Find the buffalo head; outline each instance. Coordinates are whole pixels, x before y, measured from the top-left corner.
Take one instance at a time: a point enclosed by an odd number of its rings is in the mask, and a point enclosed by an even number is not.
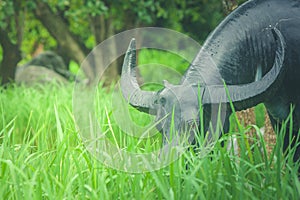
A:
[[[275,50],[274,64],[270,71],[264,75],[261,79],[252,83],[237,85],[227,85],[225,90],[224,84],[212,85],[199,84],[198,82],[192,83],[185,83],[178,85],[173,85],[165,82],[162,90],[156,92],[152,91],[144,91],[140,89],[136,79],[136,51],[135,38],[131,41],[125,57],[122,72],[121,81],[120,79],[122,93],[126,100],[133,106],[139,110],[151,114],[156,115],[157,128],[164,136],[164,142],[168,141],[173,133],[181,136],[184,132],[189,142],[193,142],[195,134],[199,133],[199,129],[208,130],[211,105],[217,105],[222,104],[228,106],[231,101],[237,110],[245,109],[263,101],[264,98],[273,92],[274,85],[280,84],[284,71],[283,65],[285,53],[285,42],[283,36],[275,27],[272,32],[275,39],[277,48]],[[203,114],[199,107],[203,106]]]

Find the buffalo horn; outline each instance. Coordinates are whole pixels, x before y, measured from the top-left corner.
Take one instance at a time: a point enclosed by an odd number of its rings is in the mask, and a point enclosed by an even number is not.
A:
[[[141,111],[146,112],[147,112],[151,109],[154,110],[154,106],[153,106],[155,94],[155,92],[141,90],[137,82],[136,75],[136,43],[134,38],[133,38],[130,43],[125,56],[123,65],[122,69],[122,73],[120,82],[121,86],[121,90],[124,97],[133,107],[135,107]]]
[[[239,85],[228,85],[226,90],[223,85],[207,86],[205,89],[204,95],[202,100],[203,104],[226,103],[233,102],[236,110],[240,110],[248,108],[256,105],[264,100],[268,97],[273,98],[271,97],[275,92],[279,85],[282,81],[286,70],[283,66],[285,55],[286,44],[283,36],[277,28],[273,28],[272,30],[276,43],[277,47],[273,66],[272,67],[269,72],[264,75],[261,79],[252,83]]]

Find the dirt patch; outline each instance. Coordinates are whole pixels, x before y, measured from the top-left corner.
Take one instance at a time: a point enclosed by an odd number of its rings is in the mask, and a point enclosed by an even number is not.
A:
[[[276,142],[276,136],[274,131],[267,113],[265,115],[265,126],[263,127],[264,137],[268,153],[269,156],[270,154],[270,153],[273,149]],[[249,109],[237,112],[237,116],[239,120],[244,126],[256,124],[255,117],[254,108],[251,108]],[[251,137],[255,136],[256,134],[254,129],[251,129],[247,134]]]

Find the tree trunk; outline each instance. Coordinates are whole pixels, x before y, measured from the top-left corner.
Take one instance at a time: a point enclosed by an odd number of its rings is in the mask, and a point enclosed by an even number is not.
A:
[[[226,16],[227,15],[235,9],[238,5],[237,1],[235,0],[222,0],[223,5]]]
[[[7,32],[5,30],[1,29],[0,30],[0,43],[2,47],[3,53],[3,59],[0,65],[0,71],[1,85],[4,85],[8,83],[13,80],[14,80],[16,67],[18,62],[21,60],[21,53],[18,44],[13,44],[10,39]]]
[[[36,7],[35,12],[36,17],[40,20],[43,25],[48,31],[56,40],[61,48],[68,56],[70,58],[80,64],[82,63],[89,51],[82,42],[77,39],[76,36],[71,33],[68,26],[65,22],[61,16],[55,14],[51,9],[48,4],[41,1],[36,1],[37,9]],[[91,67],[85,67],[82,69],[89,80],[92,81],[96,78],[95,70]]]
[[[97,56],[94,57],[95,66],[97,66],[96,71],[97,76],[101,76],[101,80],[99,81],[105,81],[104,85],[109,85],[115,80],[119,73],[118,72],[119,67],[122,63],[118,62],[118,60],[117,60],[109,65],[108,68],[105,68],[107,63],[103,62],[104,58],[102,56],[107,52],[109,52],[109,56],[115,58],[117,57],[116,53],[116,45],[113,41],[107,48],[104,52],[98,52]],[[90,16],[91,26],[95,39],[96,45],[98,45],[106,39],[115,34],[115,31],[111,21],[112,20],[111,18],[105,19],[104,15],[100,15],[96,16],[93,16],[95,17]]]

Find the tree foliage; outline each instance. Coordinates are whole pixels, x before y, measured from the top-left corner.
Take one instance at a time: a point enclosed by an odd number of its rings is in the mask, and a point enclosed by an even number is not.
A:
[[[103,41],[110,36],[129,29],[146,26],[158,26],[173,29],[188,34],[200,42],[204,40],[208,34],[221,20],[225,16],[224,7],[221,0],[189,0],[185,1],[177,0],[131,0],[127,1],[107,0],[85,0],[81,1],[73,0],[0,0],[0,43],[1,47],[0,51],[2,56],[0,67],[0,75],[3,84],[14,78],[14,74],[17,63],[22,59],[27,60],[34,56],[38,47],[41,46],[46,50],[51,50],[56,52],[62,56],[67,65],[72,59],[79,65],[88,54],[93,47]],[[89,80],[96,79],[97,73],[94,68],[82,69]],[[108,74],[112,77],[116,77],[119,71],[118,62],[113,70]]]

